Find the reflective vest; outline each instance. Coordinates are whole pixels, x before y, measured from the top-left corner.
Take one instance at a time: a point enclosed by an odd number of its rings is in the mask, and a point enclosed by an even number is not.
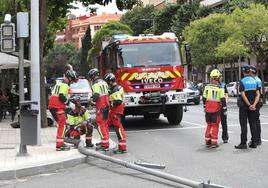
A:
[[[61,100],[60,102],[59,95],[60,94],[61,94],[67,98],[68,98],[69,85],[63,82],[58,82],[60,83],[57,83],[54,87],[52,91],[52,94],[49,99],[49,105],[48,103],[49,108],[65,109],[65,105],[66,106]]]
[[[83,121],[85,121],[89,120],[90,116],[88,111],[84,108],[82,107],[79,112],[71,111],[71,112],[67,114],[67,123],[70,125],[75,125],[79,126]]]
[[[96,102],[96,108],[101,109],[99,108],[104,108],[109,107],[109,103],[108,92],[109,88],[107,83],[103,80],[101,79],[96,80],[93,84],[92,87],[93,96],[95,94],[97,94],[99,95],[99,99]]]
[[[220,111],[221,109],[221,98],[222,100],[225,96],[224,93],[224,89],[219,87],[219,86],[212,84],[208,84],[205,88],[203,93],[203,97],[206,98],[205,111],[207,112],[211,112],[211,113]]]
[[[113,87],[112,86],[109,96],[109,98],[111,106],[111,112],[115,112],[121,114],[123,114],[124,110],[124,102],[123,104],[124,98],[124,92],[123,87],[119,86],[121,85],[117,85]],[[117,102],[121,102],[121,104],[116,106],[116,105],[113,104]]]

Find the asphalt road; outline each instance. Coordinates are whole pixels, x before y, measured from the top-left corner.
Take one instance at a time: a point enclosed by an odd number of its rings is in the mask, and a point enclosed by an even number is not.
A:
[[[228,111],[229,143],[223,144],[221,138],[221,130],[219,133],[219,143],[220,147],[216,149],[209,149],[205,148],[204,139],[205,125],[204,114],[202,109],[202,105],[188,105],[188,111],[184,115],[182,123],[177,126],[170,126],[165,118],[161,116],[159,120],[150,121],[146,121],[141,117],[127,118],[125,128],[127,132],[128,154],[119,155],[107,154],[123,160],[131,162],[139,160],[146,162],[165,164],[166,168],[162,171],[167,173],[201,182],[209,180],[213,183],[235,188],[263,188],[268,187],[268,146],[268,106],[264,106],[261,110],[262,136],[263,140],[262,145],[256,149],[238,150],[234,149],[234,145],[239,144],[240,140],[240,130],[238,118],[238,110],[235,103],[229,103]],[[17,187],[21,188],[36,187],[69,187],[118,188],[157,187],[182,187],[176,183],[172,182],[148,175],[107,162],[97,159],[90,158],[88,163],[82,164],[70,169],[65,169],[51,174],[47,174],[15,180],[6,183],[5,187]],[[111,132],[111,137],[116,140],[115,134]],[[250,139],[250,131],[247,138]]]

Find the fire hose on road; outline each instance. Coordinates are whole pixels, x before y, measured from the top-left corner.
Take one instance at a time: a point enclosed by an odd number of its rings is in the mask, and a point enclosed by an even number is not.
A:
[[[108,156],[90,149],[86,149],[82,140],[79,144],[78,148],[79,152],[87,156],[91,156],[97,158],[107,161],[132,169],[161,178],[175,182],[184,185],[195,188],[228,188],[223,186],[202,182],[199,182],[180,177],[170,174],[156,170],[137,165],[132,163]]]

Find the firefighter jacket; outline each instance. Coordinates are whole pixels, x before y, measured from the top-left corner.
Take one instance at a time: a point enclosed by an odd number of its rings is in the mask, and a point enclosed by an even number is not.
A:
[[[124,92],[123,88],[119,85],[118,84],[116,85],[111,87],[110,90],[109,95],[109,99],[111,106],[111,111],[114,112],[118,113],[119,114],[123,114],[124,110],[124,102],[123,104],[124,98]]]
[[[52,91],[52,94],[49,99],[49,103],[48,105],[49,109],[54,108],[61,109],[65,109],[66,103],[68,102],[67,98],[68,98],[69,85],[63,82],[58,82],[54,87]]]
[[[67,123],[71,126],[79,126],[82,122],[87,121],[90,119],[90,116],[88,111],[83,107],[81,107],[81,108],[77,110],[78,109],[73,110],[67,114]]]
[[[212,84],[208,84],[205,88],[203,94],[203,102],[205,110],[205,112],[211,113],[216,112],[218,112],[222,109],[220,108],[226,109],[226,104],[224,92],[224,88],[220,88],[218,85]]]
[[[94,81],[92,87],[93,96],[92,97],[93,102],[97,103],[96,104],[96,108],[99,109],[103,109],[109,107],[108,89],[108,85],[107,84],[104,80],[100,79],[98,79]]]

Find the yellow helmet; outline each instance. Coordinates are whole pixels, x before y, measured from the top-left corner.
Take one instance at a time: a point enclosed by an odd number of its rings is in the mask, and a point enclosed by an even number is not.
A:
[[[211,71],[210,76],[212,78],[220,78],[221,76],[221,72],[217,69],[215,69]]]

